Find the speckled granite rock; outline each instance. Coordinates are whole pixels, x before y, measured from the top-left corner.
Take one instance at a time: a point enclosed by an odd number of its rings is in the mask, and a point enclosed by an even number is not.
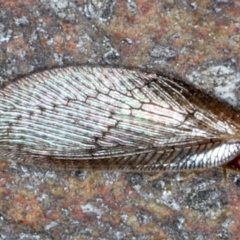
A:
[[[239,107],[239,58],[240,54],[239,19],[240,5],[238,1],[226,0],[187,2],[189,1],[144,1],[119,1],[115,0],[97,1],[38,0],[18,1],[0,1],[0,82],[10,81],[34,71],[59,66],[73,65],[85,63],[127,66],[156,69],[167,74],[178,76],[206,89]],[[15,165],[9,165],[9,159],[1,159],[0,170],[0,239],[237,239],[239,233],[240,215],[238,204],[240,197],[240,175],[236,173],[229,174],[226,179],[221,171],[216,169],[208,170],[191,177],[185,174],[177,174],[163,173],[157,180],[149,180],[149,176],[141,173],[96,172],[60,171]],[[187,177],[189,179],[182,182],[178,180]]]

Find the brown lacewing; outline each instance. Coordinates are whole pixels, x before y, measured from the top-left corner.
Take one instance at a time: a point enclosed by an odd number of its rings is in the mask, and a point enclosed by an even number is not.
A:
[[[67,168],[76,168],[100,170],[144,171],[174,170],[184,170],[208,168],[225,164],[237,156],[240,151],[240,117],[238,112],[185,83],[154,73],[118,68],[81,66],[50,70],[37,73],[8,84],[0,90],[0,156],[27,164],[38,164],[42,166],[63,166]]]

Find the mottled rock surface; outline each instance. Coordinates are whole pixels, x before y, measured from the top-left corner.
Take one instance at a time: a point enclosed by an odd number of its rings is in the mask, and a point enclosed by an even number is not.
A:
[[[157,1],[153,0],[135,1],[110,0],[96,1],[50,0],[0,1],[0,83],[10,81],[33,72],[62,66],[82,64],[127,66],[157,70],[165,74],[179,77],[188,80],[234,105],[239,107],[239,75],[240,37],[239,33],[240,23],[240,2],[231,0],[221,1]],[[158,239],[237,239],[240,226],[240,209],[238,205],[240,198],[240,174],[232,173],[225,176],[221,170],[213,169],[207,170],[195,175],[164,173],[156,179],[150,179],[148,175],[140,173],[92,172],[45,169],[9,164],[9,159],[1,159],[0,168],[0,239]]]

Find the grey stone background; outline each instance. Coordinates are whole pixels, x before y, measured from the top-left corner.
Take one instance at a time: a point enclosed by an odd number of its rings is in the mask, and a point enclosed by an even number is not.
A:
[[[50,0],[4,1],[0,0],[0,84],[5,83],[34,72],[57,67],[82,64],[130,66],[157,71],[189,81],[239,108],[239,71],[240,37],[239,33],[240,21],[240,2],[231,0],[197,1],[118,0],[89,1],[83,0]],[[1,159],[0,166],[0,239],[200,239],[237,239],[240,226],[240,211],[238,205],[240,198],[240,175],[236,173],[228,173],[226,177],[220,169],[209,169],[191,176],[185,173],[163,173],[157,180],[150,180],[148,175],[140,173],[93,172],[44,169],[10,164],[8,159]]]

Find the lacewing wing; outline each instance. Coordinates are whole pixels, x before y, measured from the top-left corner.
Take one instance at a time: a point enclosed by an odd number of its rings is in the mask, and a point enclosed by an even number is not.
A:
[[[6,85],[0,91],[0,158],[7,158],[26,164],[38,164],[45,167],[50,166],[98,170],[147,171],[155,171],[166,170],[173,171],[208,168],[225,164],[237,157],[240,151],[240,116],[238,112],[204,93],[183,82],[165,77],[159,74],[119,68],[81,66],[50,70],[34,74]]]

